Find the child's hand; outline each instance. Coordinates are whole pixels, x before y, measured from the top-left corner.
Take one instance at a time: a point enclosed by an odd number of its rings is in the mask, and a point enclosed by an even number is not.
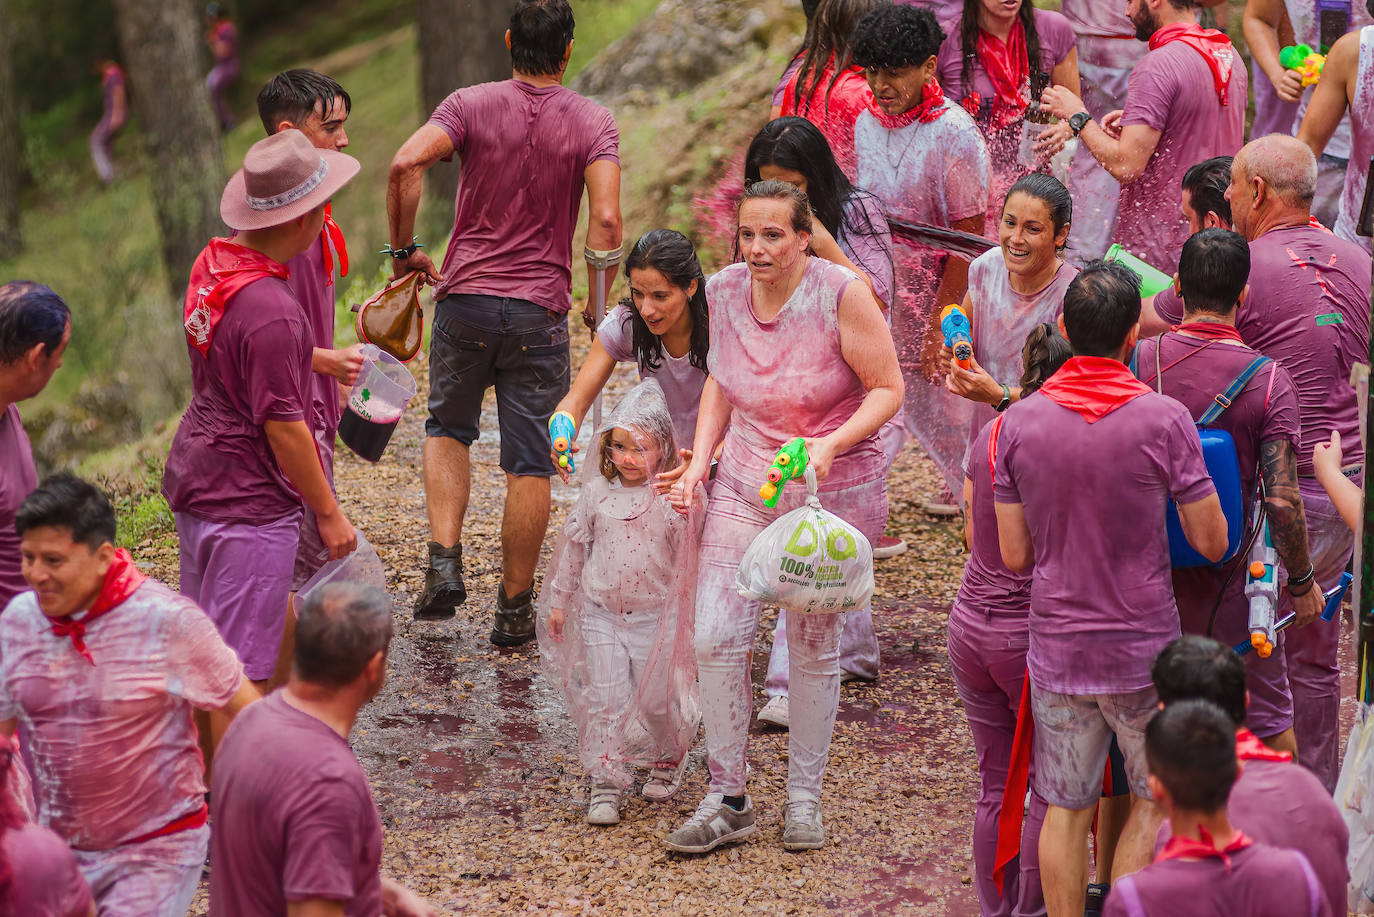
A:
[[[565,610],[560,608],[551,608],[548,620],[548,628],[551,638],[556,642],[563,642],[564,636]]]
[[[1341,437],[1338,431],[1332,431],[1329,442],[1317,443],[1313,451],[1313,462],[1315,473],[1319,477],[1325,474],[1339,474],[1341,469],[1342,451]]]

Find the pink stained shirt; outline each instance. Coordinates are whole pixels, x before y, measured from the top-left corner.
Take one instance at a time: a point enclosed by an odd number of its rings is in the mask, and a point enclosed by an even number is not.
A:
[[[657,369],[650,371],[636,361],[633,345],[631,306],[617,305],[597,327],[597,337],[609,356],[617,362],[636,362],[641,379],[652,377],[659,382],[672,417],[676,444],[679,449],[690,449],[693,443],[701,394],[706,378],[706,372],[692,364],[689,352],[679,357],[672,357],[664,348]]]
[[[1103,911],[1104,917],[1151,917],[1176,914],[1191,917],[1330,917],[1331,912],[1311,865],[1300,852],[1256,843],[1228,855],[1228,863],[1214,856],[1200,859],[1172,859],[1151,864],[1141,871],[1115,881]]]
[[[1351,146],[1337,220],[1334,229],[1336,234],[1359,245],[1367,252],[1371,252],[1371,237],[1357,234],[1356,224],[1361,213],[1368,179],[1370,161],[1374,158],[1374,26],[1365,26],[1360,33],[1355,96],[1349,107],[1348,118]]]
[[[999,436],[994,492],[996,503],[1022,504],[1034,551],[1028,665],[1033,682],[1039,689],[1066,694],[1128,693],[1150,687],[1150,665],[1160,650],[1181,633],[1172,589],[1164,510],[1168,499],[1187,504],[1216,493],[1204,463],[1196,427],[1181,403],[1153,392],[1141,395],[1089,425],[1080,415],[1037,392],[1009,408]]]
[[[30,442],[23,428],[17,405],[10,404],[0,416],[0,607],[8,603],[12,597],[30,588],[21,573],[20,538],[15,529],[15,517],[22,502],[37,485],[37,477],[32,455]]]
[[[841,353],[838,306],[846,287],[858,279],[850,270],[817,258],[809,258],[801,281],[793,295],[770,322],[759,321],[753,310],[750,269],[743,262],[729,265],[706,281],[711,320],[710,372],[733,409],[719,465],[740,481],[762,481],[779,448],[795,437],[817,437],[833,432],[851,417],[868,393]],[[835,458],[821,491],[830,491],[883,478],[885,464],[876,432]]]
[[[988,421],[973,437],[964,466],[964,475],[972,484],[972,495],[968,511],[972,514],[973,536],[968,558],[955,602],[959,608],[978,615],[1026,619],[1029,615],[1032,573],[1015,573],[1006,566],[1001,556],[993,493],[994,487],[992,466],[989,461],[989,444],[994,421]]]
[[[61,838],[48,829],[36,824],[26,824],[0,833],[0,854],[7,862],[13,880],[2,903],[7,908],[6,913],[26,917],[87,917],[93,904],[91,892],[71,851]]]
[[[1359,437],[1357,396],[1349,381],[1352,366],[1369,359],[1371,262],[1368,252],[1322,228],[1307,225],[1271,230],[1250,243],[1251,263],[1248,295],[1237,314],[1236,326],[1246,344],[1282,364],[1296,387],[1301,415],[1301,445],[1298,474],[1312,476],[1311,454],[1315,444],[1328,440],[1333,429],[1343,436],[1343,464],[1358,464],[1364,460]],[[1183,305],[1171,287],[1154,297],[1155,310],[1166,321],[1179,322]]]
[[[878,197],[887,217],[948,228],[955,222],[986,212],[991,167],[986,144],[973,119],[960,106],[946,99],[944,113],[930,123],[915,122],[893,130],[882,126],[870,111],[861,113],[855,123],[856,185]]]
[[[286,281],[270,278],[252,282],[230,300],[210,345],[208,358],[189,346],[192,375],[192,400],[174,436],[163,479],[163,491],[172,509],[208,522],[261,525],[300,511],[301,499],[278,465],[262,425],[267,421],[311,423],[313,412],[312,336],[302,307]]]
[[[107,850],[197,811],[204,803],[203,763],[191,710],[223,708],[234,696],[243,679],[242,664],[198,606],[152,579],[142,584],[129,599],[90,623],[84,639],[95,664],[80,656],[69,637],[57,637],[31,591],[14,598],[0,618],[0,721],[18,716],[29,742],[40,821],[58,833],[69,845],[82,850]]]
[[[1181,179],[1189,167],[1210,157],[1235,154],[1243,144],[1247,81],[1244,62],[1234,50],[1227,106],[1219,104],[1211,70],[1201,53],[1181,41],[1173,41],[1149,53],[1131,70],[1121,126],[1145,125],[1161,132],[1158,142],[1139,178],[1121,186],[1116,241],[1130,252],[1168,275],[1176,271],[1180,251],[1188,236],[1188,226],[1181,213]]]
[[[428,121],[446,132],[462,165],[455,206],[454,230],[443,262],[442,279],[434,294],[436,301],[450,294],[478,294],[522,299],[561,315],[571,308],[572,237],[584,188],[584,172],[600,159],[619,164],[617,127],[610,111],[562,86],[539,87],[513,79],[462,88],[447,96]]]
[[[346,902],[347,917],[375,917],[383,911],[379,868],[384,835],[368,780],[348,742],[322,721],[286,703],[280,690],[244,710],[229,727],[214,760],[212,858],[217,867],[211,872],[209,912],[217,917],[286,914],[287,902],[320,899]]]
[[[868,275],[880,304],[890,310],[893,306],[894,266],[893,242],[889,225],[882,211],[882,205],[877,197],[857,188],[842,206],[842,218],[836,241],[844,253],[854,264]]]

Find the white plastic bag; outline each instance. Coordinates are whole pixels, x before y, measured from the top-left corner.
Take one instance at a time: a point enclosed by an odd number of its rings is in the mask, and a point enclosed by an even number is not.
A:
[[[776,519],[755,538],[741,559],[735,585],[739,595],[799,613],[833,613],[868,604],[874,589],[873,549],[865,536],[839,517],[823,509],[817,495],[815,472],[809,466],[804,473],[808,491],[805,505]]]
[[[1374,914],[1374,722],[1369,705],[1361,704],[1347,744],[1347,749],[1334,797],[1349,830],[1349,843],[1347,859],[1350,875],[1348,891],[1350,911],[1356,914]]]
[[[294,606],[300,608],[314,591],[331,582],[351,582],[374,586],[383,592],[387,592],[385,571],[381,560],[373,547],[360,530],[357,533],[357,546],[353,552],[341,558],[327,562],[298,591]]]

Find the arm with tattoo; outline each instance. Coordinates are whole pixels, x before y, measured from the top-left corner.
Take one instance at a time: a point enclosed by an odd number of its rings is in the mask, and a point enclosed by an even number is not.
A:
[[[1305,519],[1296,472],[1296,453],[1291,443],[1285,440],[1275,440],[1262,443],[1260,465],[1265,511],[1275,549],[1290,577],[1303,577],[1311,568]],[[1319,583],[1313,581],[1302,594],[1291,594],[1298,615],[1297,626],[1304,626],[1320,615],[1322,603]]]

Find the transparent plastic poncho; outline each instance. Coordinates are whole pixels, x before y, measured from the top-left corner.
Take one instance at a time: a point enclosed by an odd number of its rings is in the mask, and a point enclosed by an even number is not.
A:
[[[579,471],[583,488],[563,527],[546,572],[538,606],[537,630],[544,672],[560,687],[569,715],[577,727],[581,765],[595,783],[628,787],[634,767],[677,766],[692,745],[700,719],[694,640],[695,592],[698,553],[705,510],[705,495],[700,486],[687,517],[680,515],[652,487],[654,476],[678,463],[672,421],[659,383],[647,378],[625,396],[598,431]],[[643,472],[645,483],[626,486],[611,459]],[[556,610],[562,611],[561,639],[551,618]]]

